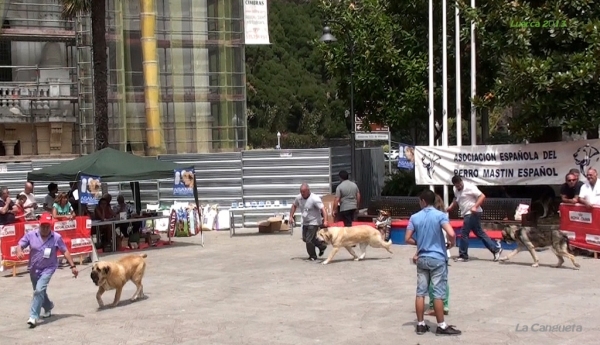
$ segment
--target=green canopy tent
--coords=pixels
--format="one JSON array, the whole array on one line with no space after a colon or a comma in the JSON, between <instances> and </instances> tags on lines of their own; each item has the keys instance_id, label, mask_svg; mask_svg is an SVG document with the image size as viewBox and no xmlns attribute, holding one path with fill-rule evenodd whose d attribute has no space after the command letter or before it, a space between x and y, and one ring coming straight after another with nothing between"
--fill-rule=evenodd
<instances>
[{"instance_id":1,"label":"green canopy tent","mask_svg":"<svg viewBox=\"0 0 600 345\"><path fill-rule=\"evenodd\" d=\"M161 161L151 157L142 157L110 148L106 148L94 153L80 157L76 159L30 172L27 177L29 181L39 182L78 181L80 174L100 177L102 182L129 182L133 192L138 213L142 207L139 198L139 181L148 180L155 180L173 178L175 169L188 169L192 167L174 163ZM193 191L196 206L201 213L196 181L194 177Z\"/></svg>"},{"instance_id":2,"label":"green canopy tent","mask_svg":"<svg viewBox=\"0 0 600 345\"><path fill-rule=\"evenodd\" d=\"M168 162L161 161L151 157L143 157L120 151L110 148L106 148L94 153L80 157L76 159L30 172L27 178L32 181L45 181L49 182L64 181L75 181L78 174L83 174L100 177L102 182L115 182L153 180L173 178L175 169L182 169L191 167Z\"/></svg>"}]
</instances>

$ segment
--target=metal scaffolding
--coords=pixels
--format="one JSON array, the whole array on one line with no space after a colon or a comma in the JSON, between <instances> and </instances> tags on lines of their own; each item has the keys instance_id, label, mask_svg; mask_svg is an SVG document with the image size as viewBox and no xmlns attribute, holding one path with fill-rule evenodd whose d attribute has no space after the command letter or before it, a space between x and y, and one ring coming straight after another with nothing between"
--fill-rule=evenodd
<instances>
[{"instance_id":1,"label":"metal scaffolding","mask_svg":"<svg viewBox=\"0 0 600 345\"><path fill-rule=\"evenodd\" d=\"M76 45L75 48L77 52L77 68L78 88L79 122L80 154L88 154L93 152L95 148L94 100L92 50L91 19L88 13L77 17Z\"/></svg>"}]
</instances>

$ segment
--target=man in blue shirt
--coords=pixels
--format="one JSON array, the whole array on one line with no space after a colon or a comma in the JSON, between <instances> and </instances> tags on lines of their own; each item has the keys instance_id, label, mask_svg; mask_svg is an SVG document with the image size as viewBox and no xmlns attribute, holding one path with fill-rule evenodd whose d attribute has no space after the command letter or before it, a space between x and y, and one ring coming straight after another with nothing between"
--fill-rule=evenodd
<instances>
[{"instance_id":1,"label":"man in blue shirt","mask_svg":"<svg viewBox=\"0 0 600 345\"><path fill-rule=\"evenodd\" d=\"M417 285L415 305L418 323L416 327L417 334L425 334L430 328L424 323L425 298L428 294L429 285L433 285L434 309L438 325L435 335L460 335L461 331L457 330L454 326L447 325L444 320L443 300L446 295L448 268L447 270L447 249L455 246L456 235L449 222L448 215L434 208L436 195L433 191L427 190L421 193L419 202L422 210L410 217L405 236L405 243L417 245L417 253L415 257L415 262L417 266ZM446 231L448 242L447 246L442 229Z\"/></svg>"}]
</instances>

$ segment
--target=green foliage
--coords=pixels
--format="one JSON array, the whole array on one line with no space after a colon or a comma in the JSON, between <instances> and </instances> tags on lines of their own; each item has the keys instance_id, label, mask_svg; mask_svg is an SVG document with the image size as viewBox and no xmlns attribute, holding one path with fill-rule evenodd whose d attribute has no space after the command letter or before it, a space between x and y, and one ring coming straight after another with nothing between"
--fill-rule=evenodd
<instances>
[{"instance_id":1,"label":"green foliage","mask_svg":"<svg viewBox=\"0 0 600 345\"><path fill-rule=\"evenodd\" d=\"M478 31L478 56L486 62L488 76L492 84L483 92L491 96L486 99L479 99L479 106L514 107L515 113L509 124L511 132L523 138L530 138L540 134L543 128L553 123L562 124L564 131L579 132L600 126L600 104L596 99L600 91L598 61L600 54L600 7L597 2L588 0L518 1L489 0L479 3L476 11L470 10L468 1L461 4L470 19L476 20Z\"/></svg>"},{"instance_id":2,"label":"green foliage","mask_svg":"<svg viewBox=\"0 0 600 345\"><path fill-rule=\"evenodd\" d=\"M59 2L62 7L62 11L61 14L64 19L74 19L78 14L91 13L92 11L92 0L60 0Z\"/></svg>"},{"instance_id":3,"label":"green foliage","mask_svg":"<svg viewBox=\"0 0 600 345\"><path fill-rule=\"evenodd\" d=\"M322 1L322 7L328 17L338 22L330 22L332 33L338 40L335 44L320 44L321 51L326 61L327 69L335 76L340 78L340 90L343 95L349 95L349 73L352 61L354 65L354 76L356 113L367 118L368 122L383 123L395 128L414 126L415 120L423 120L427 113L427 95L426 91L427 73L427 41L423 32L425 20L418 6L419 1L401 5L397 1L387 0L365 0L355 3L348 1ZM351 48L354 44L354 56L351 60Z\"/></svg>"},{"instance_id":4,"label":"green foliage","mask_svg":"<svg viewBox=\"0 0 600 345\"><path fill-rule=\"evenodd\" d=\"M246 46L247 96L247 111L249 127L249 144L254 147L274 147L276 143L275 133L282 132L284 143L288 140L298 145L305 142L307 147L313 147L325 138L342 137L348 134L348 124L344 117L345 101L337 97L336 81L325 78L322 59L313 42L321 35L322 25L321 14L316 0L304 1L273 0L269 2L269 26L272 46Z\"/></svg>"},{"instance_id":5,"label":"green foliage","mask_svg":"<svg viewBox=\"0 0 600 345\"><path fill-rule=\"evenodd\" d=\"M414 170L401 170L389 176L391 177L386 181L382 191L382 196L417 196L424 190L428 188L425 186L420 186L416 185L415 181L415 177Z\"/></svg>"}]
</instances>

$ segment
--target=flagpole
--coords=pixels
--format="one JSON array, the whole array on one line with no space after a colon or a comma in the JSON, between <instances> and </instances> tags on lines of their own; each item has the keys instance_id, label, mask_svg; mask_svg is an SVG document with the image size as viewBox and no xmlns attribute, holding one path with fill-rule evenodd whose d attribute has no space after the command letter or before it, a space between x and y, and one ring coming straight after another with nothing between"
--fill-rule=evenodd
<instances>
[{"instance_id":1,"label":"flagpole","mask_svg":"<svg viewBox=\"0 0 600 345\"><path fill-rule=\"evenodd\" d=\"M473 146L477 144L477 128L476 109L473 100L476 94L476 48L475 23L473 20L471 23L471 94L470 92L471 100L471 122L470 120L471 144ZM474 10L476 6L475 0L471 0L471 6Z\"/></svg>"},{"instance_id":2,"label":"flagpole","mask_svg":"<svg viewBox=\"0 0 600 345\"><path fill-rule=\"evenodd\" d=\"M428 34L429 45L428 50L429 77L428 88L428 98L429 106L428 104L429 126L429 145L430 147L434 146L434 128L435 124L434 113L434 82L433 49L433 0L429 0L429 4L428 11L429 15ZM434 190L434 186L430 184L429 188L433 191Z\"/></svg>"},{"instance_id":3,"label":"flagpole","mask_svg":"<svg viewBox=\"0 0 600 345\"><path fill-rule=\"evenodd\" d=\"M448 84L447 80L448 78L447 43L447 0L442 0L442 34L443 38L442 45L442 64L443 104L443 117L442 121L443 125L442 140L442 147L448 147ZM447 207L449 205L448 181L447 183L445 180L443 193L444 203Z\"/></svg>"},{"instance_id":4,"label":"flagpole","mask_svg":"<svg viewBox=\"0 0 600 345\"><path fill-rule=\"evenodd\" d=\"M461 55L460 51L461 47L460 20L460 12L459 8L458 3L455 3L455 45L456 65L455 69L456 73L456 135L457 139L456 145L461 147L462 143L462 125L461 102Z\"/></svg>"}]
</instances>

